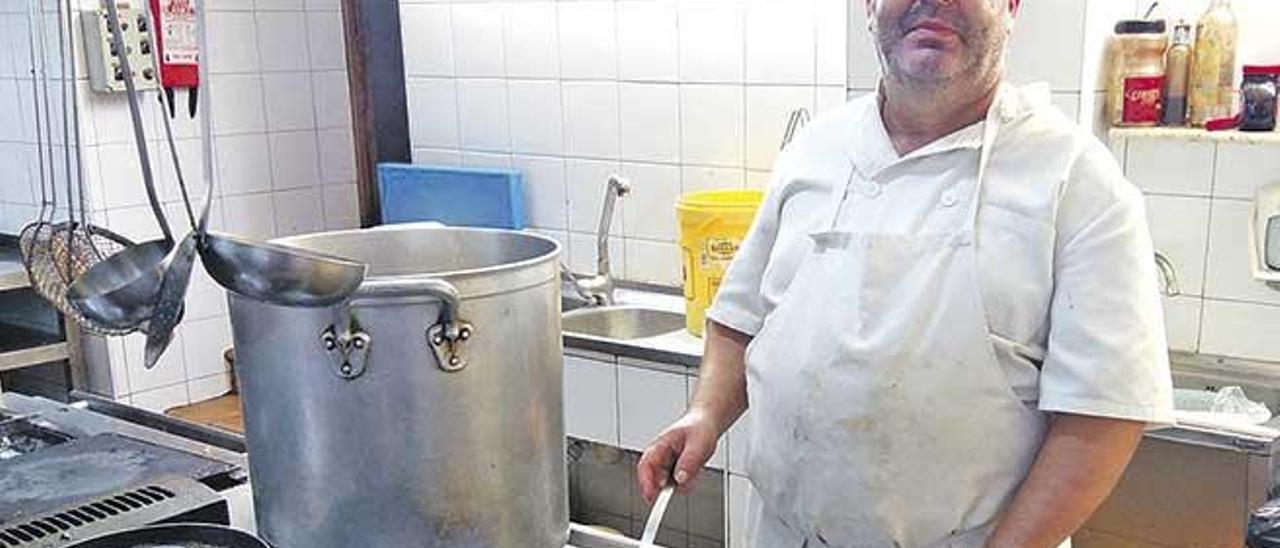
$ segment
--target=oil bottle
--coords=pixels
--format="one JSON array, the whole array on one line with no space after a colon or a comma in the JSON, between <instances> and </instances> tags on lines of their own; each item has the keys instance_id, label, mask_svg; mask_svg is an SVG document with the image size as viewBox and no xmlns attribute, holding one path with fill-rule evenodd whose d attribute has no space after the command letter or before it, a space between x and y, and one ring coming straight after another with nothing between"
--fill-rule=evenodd
<instances>
[{"instance_id":1,"label":"oil bottle","mask_svg":"<svg viewBox=\"0 0 1280 548\"><path fill-rule=\"evenodd\" d=\"M1175 27L1172 44L1166 53L1165 66L1165 87L1163 97L1164 103L1162 117L1162 125L1175 127L1186 125L1187 99L1192 51L1191 26L1180 21Z\"/></svg>"},{"instance_id":2,"label":"oil bottle","mask_svg":"<svg viewBox=\"0 0 1280 548\"><path fill-rule=\"evenodd\" d=\"M1235 80L1237 47L1239 30L1237 20L1233 12L1230 0L1214 0L1197 24L1195 45L1193 56L1189 94L1189 116L1191 125L1201 127L1209 120L1232 117L1235 111L1237 90Z\"/></svg>"}]
</instances>

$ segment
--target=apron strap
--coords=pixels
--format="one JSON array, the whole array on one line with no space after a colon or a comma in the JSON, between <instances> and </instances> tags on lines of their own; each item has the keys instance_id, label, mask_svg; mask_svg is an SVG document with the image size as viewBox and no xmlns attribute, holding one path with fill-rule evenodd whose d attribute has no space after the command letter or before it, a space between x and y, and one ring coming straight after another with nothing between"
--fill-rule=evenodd
<instances>
[{"instance_id":1,"label":"apron strap","mask_svg":"<svg viewBox=\"0 0 1280 548\"><path fill-rule=\"evenodd\" d=\"M978 168L968 212L968 229L976 232L978 215L980 208L981 192L984 184L991 157L1003 118L1009 116L1008 111L1011 107L1006 97L1007 89L1002 85L988 112L984 123L982 143L980 151Z\"/></svg>"}]
</instances>

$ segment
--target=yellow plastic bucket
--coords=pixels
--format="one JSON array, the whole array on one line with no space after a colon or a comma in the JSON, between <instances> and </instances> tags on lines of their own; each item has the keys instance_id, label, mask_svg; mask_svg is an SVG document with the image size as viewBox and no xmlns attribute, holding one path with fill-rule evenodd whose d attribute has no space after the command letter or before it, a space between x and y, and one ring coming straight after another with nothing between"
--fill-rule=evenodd
<instances>
[{"instance_id":1,"label":"yellow plastic bucket","mask_svg":"<svg viewBox=\"0 0 1280 548\"><path fill-rule=\"evenodd\" d=\"M705 325L705 313L714 299L726 270L748 232L763 199L763 192L756 190L711 190L685 194L677 204L677 215L680 228L679 243L682 251L684 292L686 300L686 322L688 331L696 336L702 336Z\"/></svg>"}]
</instances>

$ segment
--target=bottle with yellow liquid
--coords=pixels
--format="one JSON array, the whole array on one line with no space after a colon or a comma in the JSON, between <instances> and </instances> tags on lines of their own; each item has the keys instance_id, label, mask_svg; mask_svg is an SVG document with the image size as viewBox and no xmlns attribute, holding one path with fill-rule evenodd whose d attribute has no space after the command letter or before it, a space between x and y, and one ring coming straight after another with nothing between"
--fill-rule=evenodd
<instances>
[{"instance_id":1,"label":"bottle with yellow liquid","mask_svg":"<svg viewBox=\"0 0 1280 548\"><path fill-rule=\"evenodd\" d=\"M1209 8L1198 21L1188 97L1188 118L1191 125L1202 128L1208 120L1233 117L1237 101L1235 77L1239 28L1230 0L1213 0Z\"/></svg>"}]
</instances>

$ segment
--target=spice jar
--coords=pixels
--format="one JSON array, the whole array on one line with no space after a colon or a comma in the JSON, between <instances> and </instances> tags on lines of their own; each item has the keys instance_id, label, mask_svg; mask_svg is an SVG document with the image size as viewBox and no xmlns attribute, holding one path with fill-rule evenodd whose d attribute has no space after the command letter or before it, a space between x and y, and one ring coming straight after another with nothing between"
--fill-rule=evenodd
<instances>
[{"instance_id":1,"label":"spice jar","mask_svg":"<svg viewBox=\"0 0 1280 548\"><path fill-rule=\"evenodd\" d=\"M1280 65L1268 66L1246 65L1244 69L1244 78L1241 90L1243 101L1242 119L1240 129L1244 131L1272 131L1276 128L1277 114L1277 88L1280 83Z\"/></svg>"},{"instance_id":2,"label":"spice jar","mask_svg":"<svg viewBox=\"0 0 1280 548\"><path fill-rule=\"evenodd\" d=\"M1167 49L1165 64L1165 85L1163 95L1163 106L1162 123L1166 126L1182 126L1186 124L1188 86L1192 51L1191 25L1181 22L1175 26L1173 44Z\"/></svg>"},{"instance_id":3,"label":"spice jar","mask_svg":"<svg viewBox=\"0 0 1280 548\"><path fill-rule=\"evenodd\" d=\"M1165 70L1165 52L1168 42L1165 21L1129 20L1117 23L1111 46L1111 63L1109 73L1107 109L1109 122L1117 126L1155 126L1160 122L1161 117Z\"/></svg>"}]
</instances>

